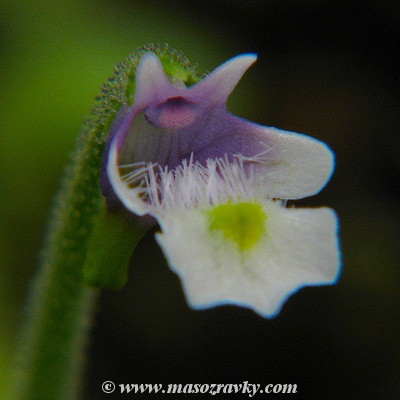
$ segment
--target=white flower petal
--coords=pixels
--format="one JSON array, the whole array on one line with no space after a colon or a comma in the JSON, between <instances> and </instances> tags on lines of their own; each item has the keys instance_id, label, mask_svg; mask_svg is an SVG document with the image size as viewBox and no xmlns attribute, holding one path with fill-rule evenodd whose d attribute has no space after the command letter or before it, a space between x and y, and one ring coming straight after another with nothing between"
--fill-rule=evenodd
<instances>
[{"instance_id":1,"label":"white flower petal","mask_svg":"<svg viewBox=\"0 0 400 400\"><path fill-rule=\"evenodd\" d=\"M324 143L316 139L306 135L274 128L268 128L260 126L260 130L273 148L268 147L258 155L248 159L254 161L254 171L259 179L259 183L265 187L268 197L275 198L294 199L306 197L318 193L328 182L334 170L334 154L330 148Z\"/></svg>"},{"instance_id":2,"label":"white flower petal","mask_svg":"<svg viewBox=\"0 0 400 400\"><path fill-rule=\"evenodd\" d=\"M180 276L188 302L193 308L202 308L225 304L235 304L247 307L266 317L274 317L280 310L287 297L305 285L333 284L337 280L340 270L340 259L337 234L337 219L334 212L329 208L307 209L286 208L273 201L267 200L262 202L263 210L266 214L265 231L256 245L248 250L242 252L234 241L225 237L221 231L210 231L209 213L203 209L169 210L157 216L163 232L155 237L162 248L171 268Z\"/></svg>"},{"instance_id":3,"label":"white flower petal","mask_svg":"<svg viewBox=\"0 0 400 400\"><path fill-rule=\"evenodd\" d=\"M115 137L111 143L108 153L107 166L106 164L108 178L111 184L112 189L119 200L129 211L141 216L147 213L149 208L148 204L141 200L141 187L139 186L130 188L121 178L119 169L119 165L117 161L118 157L118 142ZM140 182L141 177L140 174L137 178ZM146 173L150 169L146 168Z\"/></svg>"}]
</instances>

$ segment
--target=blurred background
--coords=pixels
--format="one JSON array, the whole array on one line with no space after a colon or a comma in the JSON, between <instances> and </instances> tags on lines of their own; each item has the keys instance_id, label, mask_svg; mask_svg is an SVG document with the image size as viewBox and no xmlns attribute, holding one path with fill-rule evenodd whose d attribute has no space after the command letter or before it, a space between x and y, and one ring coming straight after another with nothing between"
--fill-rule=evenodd
<instances>
[{"instance_id":1,"label":"blurred background","mask_svg":"<svg viewBox=\"0 0 400 400\"><path fill-rule=\"evenodd\" d=\"M266 321L248 310L228 306L194 312L187 307L178 278L169 269L150 232L135 250L128 286L120 292L105 291L101 298L90 344L84 399L112 399L100 391L102 381L111 380L117 383L254 383L297 383L300 399L394 399L400 391L400 328L399 321L400 245L400 191L399 88L400 2L394 1L250 0L246 1L160 0L65 0L61 3L48 0L0 1L0 375L0 399L8 382L11 356L27 287L35 270L50 205L80 127L104 81L113 74L113 66L139 46L149 42L169 43L199 65L199 71L211 70L232 56L245 52L258 52L259 60L245 76L230 99L229 109L236 114L259 123L309 134L328 143L337 155L337 169L330 183L319 195L296 203L303 206L326 205L335 209L340 217L344 271L337 286L304 289L290 298L277 318Z\"/></svg>"}]
</instances>

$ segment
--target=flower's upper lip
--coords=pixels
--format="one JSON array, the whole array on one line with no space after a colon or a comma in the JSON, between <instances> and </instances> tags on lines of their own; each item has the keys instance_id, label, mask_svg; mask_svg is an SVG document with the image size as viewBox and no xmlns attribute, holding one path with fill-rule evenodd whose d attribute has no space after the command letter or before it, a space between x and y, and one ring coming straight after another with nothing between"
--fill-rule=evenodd
<instances>
[{"instance_id":1,"label":"flower's upper lip","mask_svg":"<svg viewBox=\"0 0 400 400\"><path fill-rule=\"evenodd\" d=\"M174 85L167 77L165 73L162 65L157 56L153 53L147 53L141 60L137 69L136 79L137 85L133 104L128 113L127 118L124 122L124 125L131 125L136 115L140 112L144 110L150 105L155 105L160 104L174 98L181 98L189 101L198 102L207 99L216 103L225 104L230 94L248 68L256 61L257 57L255 54L246 54L237 56L218 67L204 79L190 87ZM124 135L117 135L119 149L125 140L129 130L126 131Z\"/></svg>"},{"instance_id":2,"label":"flower's upper lip","mask_svg":"<svg viewBox=\"0 0 400 400\"><path fill-rule=\"evenodd\" d=\"M140 110L144 108L146 104L162 102L171 97L183 97L189 100L197 100L200 98L208 98L214 101L225 102L234 88L248 68L256 61L257 57L255 54L247 54L238 56L226 62L217 68L204 79L190 87L177 86L170 82L165 73L161 63L158 58L154 53L147 53L141 60L137 72L137 86L134 105Z\"/></svg>"}]
</instances>

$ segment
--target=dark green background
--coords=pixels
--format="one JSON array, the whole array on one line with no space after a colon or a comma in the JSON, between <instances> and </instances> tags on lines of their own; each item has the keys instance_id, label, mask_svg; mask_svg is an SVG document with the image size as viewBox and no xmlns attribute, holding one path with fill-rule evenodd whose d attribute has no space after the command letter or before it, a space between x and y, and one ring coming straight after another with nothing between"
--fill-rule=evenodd
<instances>
[{"instance_id":1,"label":"dark green background","mask_svg":"<svg viewBox=\"0 0 400 400\"><path fill-rule=\"evenodd\" d=\"M397 1L361 1L277 0L225 1L109 0L19 1L3 0L0 4L0 356L0 399L9 379L10 356L15 345L15 334L27 286L34 272L52 198L82 122L89 111L103 81L112 74L113 65L145 42L167 42L201 65L199 70L211 70L231 56L245 52L258 52L259 60L235 90L228 106L236 114L264 124L309 134L330 144L337 156L337 169L331 182L320 195L298 202L299 206L328 205L340 214L344 271L337 286L305 289L289 299L277 319L265 320L245 309L226 307L194 312L187 307L177 278L170 270L150 233L134 252L129 284L122 292L105 292L101 299L91 339L84 399L109 399L117 396L101 394L101 383L106 380L123 383L239 383L246 380L255 383L298 383L299 399L394 399L400 390L399 267L400 134L399 130L400 6Z\"/></svg>"}]
</instances>

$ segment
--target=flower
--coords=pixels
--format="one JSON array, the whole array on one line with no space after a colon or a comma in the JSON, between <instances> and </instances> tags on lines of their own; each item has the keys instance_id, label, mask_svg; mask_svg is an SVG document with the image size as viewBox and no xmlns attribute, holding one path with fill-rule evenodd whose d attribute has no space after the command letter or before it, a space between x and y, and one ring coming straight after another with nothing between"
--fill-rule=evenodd
<instances>
[{"instance_id":1,"label":"flower","mask_svg":"<svg viewBox=\"0 0 400 400\"><path fill-rule=\"evenodd\" d=\"M110 204L120 202L130 211L139 216L150 214L158 220L163 233L156 235L172 269L180 275L189 303L194 307L206 307L218 304L240 304L251 308L260 314L269 317L276 315L287 297L302 286L334 283L339 275L340 265L337 234L337 219L333 211L327 208L313 209L287 209L283 200L301 198L318 193L329 179L333 171L333 153L324 143L305 135L262 126L232 115L227 111L226 104L228 97L244 73L257 58L252 54L237 56L220 66L204 79L191 87L186 87L182 81L166 75L161 63L155 54L149 52L140 60L136 75L136 91L133 105L122 109L114 124L106 152L102 177L102 189Z\"/></svg>"}]
</instances>

